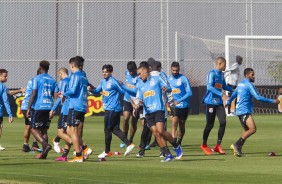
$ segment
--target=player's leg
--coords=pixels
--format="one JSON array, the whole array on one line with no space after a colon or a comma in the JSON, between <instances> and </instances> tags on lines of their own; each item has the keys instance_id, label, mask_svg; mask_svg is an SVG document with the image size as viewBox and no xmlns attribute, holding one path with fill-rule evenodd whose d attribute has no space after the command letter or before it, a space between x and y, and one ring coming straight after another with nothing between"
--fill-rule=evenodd
<instances>
[{"instance_id":1,"label":"player's leg","mask_svg":"<svg viewBox=\"0 0 282 184\"><path fill-rule=\"evenodd\" d=\"M123 131L126 137L128 137L129 126L129 122L131 115L133 111L133 108L130 102L124 101L123 102L123 124L122 128L123 126ZM122 148L126 146L125 143L122 142L120 145L121 149Z\"/></svg>"},{"instance_id":2,"label":"player's leg","mask_svg":"<svg viewBox=\"0 0 282 184\"><path fill-rule=\"evenodd\" d=\"M81 143L81 136L79 136L79 132L78 128L79 124L79 119L76 118L79 116L80 112L78 112L73 109L71 109L69 110L68 119L68 127L67 132L70 137L71 137L73 146L75 150L76 154L76 155L73 160L69 161L70 162L83 162L83 158L82 151L80 148L81 146L80 141ZM80 113L84 114L86 113L82 113L82 112Z\"/></svg>"},{"instance_id":3,"label":"player's leg","mask_svg":"<svg viewBox=\"0 0 282 184\"><path fill-rule=\"evenodd\" d=\"M201 146L201 148L207 156L212 154L212 150L207 146L207 141L210 133L214 125L215 118L216 114L216 109L214 105L206 105L206 125L203 134L203 142Z\"/></svg>"},{"instance_id":4,"label":"player's leg","mask_svg":"<svg viewBox=\"0 0 282 184\"><path fill-rule=\"evenodd\" d=\"M219 153L220 154L225 154L224 150L221 147L221 142L222 142L225 131L226 123L226 118L225 107L224 109L223 105L219 105L221 106L217 106L216 112L219 122L220 126L219 124L218 135L218 137L216 146L214 147L214 151Z\"/></svg>"},{"instance_id":5,"label":"player's leg","mask_svg":"<svg viewBox=\"0 0 282 184\"><path fill-rule=\"evenodd\" d=\"M23 140L24 140L22 151L24 152L28 152L32 150L30 148L29 145L30 133L31 133L30 129L30 125L31 123L30 119L26 117L26 110L22 110L23 114L24 114L25 126L24 132L24 136Z\"/></svg>"},{"instance_id":6,"label":"player's leg","mask_svg":"<svg viewBox=\"0 0 282 184\"><path fill-rule=\"evenodd\" d=\"M177 129L179 122L179 117L177 116L176 115L174 110L174 114L171 114L171 124L172 122L171 130L171 134L173 138L173 142L175 142L176 144L177 140Z\"/></svg>"},{"instance_id":7,"label":"player's leg","mask_svg":"<svg viewBox=\"0 0 282 184\"><path fill-rule=\"evenodd\" d=\"M52 149L52 147L48 142L47 130L49 118L49 111L47 110L35 110L34 113L33 117L30 119L32 119L31 126L31 132L36 140L40 143L42 144L42 148L43 148L42 154L37 155L36 158L42 159L46 159L47 157L48 152Z\"/></svg>"},{"instance_id":8,"label":"player's leg","mask_svg":"<svg viewBox=\"0 0 282 184\"><path fill-rule=\"evenodd\" d=\"M3 123L3 118L4 117L0 116L0 139L2 135ZM5 150L4 146L3 148L1 144L0 146L0 151L1 151Z\"/></svg>"},{"instance_id":9,"label":"player's leg","mask_svg":"<svg viewBox=\"0 0 282 184\"><path fill-rule=\"evenodd\" d=\"M179 113L176 114L179 119L179 126L178 137L177 144L180 145L181 145L182 141L186 131L185 124L186 121L188 117L189 112L189 108L180 108L182 109L178 109L180 110Z\"/></svg>"}]
</instances>

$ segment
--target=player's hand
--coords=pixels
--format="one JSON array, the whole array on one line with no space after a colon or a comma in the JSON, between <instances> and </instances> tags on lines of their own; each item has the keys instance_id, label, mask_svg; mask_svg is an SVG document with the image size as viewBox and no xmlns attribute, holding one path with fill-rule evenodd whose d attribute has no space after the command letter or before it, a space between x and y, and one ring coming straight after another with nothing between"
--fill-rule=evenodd
<instances>
[{"instance_id":1,"label":"player's hand","mask_svg":"<svg viewBox=\"0 0 282 184\"><path fill-rule=\"evenodd\" d=\"M274 102L274 104L279 104L281 102L277 99L275 99Z\"/></svg>"},{"instance_id":2,"label":"player's hand","mask_svg":"<svg viewBox=\"0 0 282 184\"><path fill-rule=\"evenodd\" d=\"M174 102L173 102L176 107L179 103L178 101L174 100Z\"/></svg>"},{"instance_id":3,"label":"player's hand","mask_svg":"<svg viewBox=\"0 0 282 184\"><path fill-rule=\"evenodd\" d=\"M123 85L123 82L121 81L119 81L120 85Z\"/></svg>"},{"instance_id":4,"label":"player's hand","mask_svg":"<svg viewBox=\"0 0 282 184\"><path fill-rule=\"evenodd\" d=\"M164 85L162 88L162 91L166 92L167 90L167 89Z\"/></svg>"},{"instance_id":5,"label":"player's hand","mask_svg":"<svg viewBox=\"0 0 282 184\"><path fill-rule=\"evenodd\" d=\"M11 117L8 118L9 123L12 123L13 122L13 118Z\"/></svg>"},{"instance_id":6,"label":"player's hand","mask_svg":"<svg viewBox=\"0 0 282 184\"><path fill-rule=\"evenodd\" d=\"M228 100L229 96L228 98L228 94L227 96L224 92L222 95L222 99L227 100Z\"/></svg>"},{"instance_id":7,"label":"player's hand","mask_svg":"<svg viewBox=\"0 0 282 184\"><path fill-rule=\"evenodd\" d=\"M91 86L87 86L87 90L90 91L92 91L92 87Z\"/></svg>"},{"instance_id":8,"label":"player's hand","mask_svg":"<svg viewBox=\"0 0 282 184\"><path fill-rule=\"evenodd\" d=\"M24 86L22 89L21 87L21 92L24 93L26 92L26 88Z\"/></svg>"},{"instance_id":9,"label":"player's hand","mask_svg":"<svg viewBox=\"0 0 282 184\"><path fill-rule=\"evenodd\" d=\"M29 118L30 116L30 110L28 109L26 113L26 117Z\"/></svg>"},{"instance_id":10,"label":"player's hand","mask_svg":"<svg viewBox=\"0 0 282 184\"><path fill-rule=\"evenodd\" d=\"M55 112L54 111L50 111L49 114L49 119L52 119L54 116Z\"/></svg>"}]
</instances>

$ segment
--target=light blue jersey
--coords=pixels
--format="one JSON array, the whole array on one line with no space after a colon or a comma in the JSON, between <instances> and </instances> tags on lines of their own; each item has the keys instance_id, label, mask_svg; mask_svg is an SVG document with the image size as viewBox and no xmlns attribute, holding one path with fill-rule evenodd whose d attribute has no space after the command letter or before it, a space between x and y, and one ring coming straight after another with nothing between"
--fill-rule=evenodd
<instances>
[{"instance_id":1,"label":"light blue jersey","mask_svg":"<svg viewBox=\"0 0 282 184\"><path fill-rule=\"evenodd\" d=\"M138 77L137 73L135 76L130 75L130 74L127 69L126 73L125 71L126 80L126 84L122 86L125 91L123 100L128 101L126 102L130 102L130 98L136 97L137 90L137 86L141 81L142 80Z\"/></svg>"},{"instance_id":2,"label":"light blue jersey","mask_svg":"<svg viewBox=\"0 0 282 184\"><path fill-rule=\"evenodd\" d=\"M86 112L87 111L88 101L87 96L88 98L88 90L87 92L88 81L84 74L80 71L79 70L77 71L71 75L69 83L68 90L63 94L65 97L70 99L69 104L69 109L73 109L76 111L82 112Z\"/></svg>"},{"instance_id":3,"label":"light blue jersey","mask_svg":"<svg viewBox=\"0 0 282 184\"><path fill-rule=\"evenodd\" d=\"M65 78L60 81L60 83L59 92L63 94L67 91L68 91L70 78L68 77ZM66 97L65 101L63 103L61 110L61 114L66 115L68 115L69 109L69 101L70 101L69 97ZM53 113L56 109L61 103L61 98L57 98L57 99L54 105L53 106L51 111L53 111Z\"/></svg>"},{"instance_id":4,"label":"light blue jersey","mask_svg":"<svg viewBox=\"0 0 282 184\"><path fill-rule=\"evenodd\" d=\"M175 76L173 75L168 78L168 81L172 89L172 91L173 99L179 102L178 106L177 104L176 107L177 108L189 108L190 104L190 97L192 96L192 92L191 88L190 83L187 77L181 74L179 74Z\"/></svg>"},{"instance_id":5,"label":"light blue jersey","mask_svg":"<svg viewBox=\"0 0 282 184\"><path fill-rule=\"evenodd\" d=\"M12 117L12 114L9 102L7 93L7 89L4 83L0 82L0 117L3 117L3 106L2 104L4 103L6 110L7 113L9 117Z\"/></svg>"},{"instance_id":6,"label":"light blue jersey","mask_svg":"<svg viewBox=\"0 0 282 184\"><path fill-rule=\"evenodd\" d=\"M166 87L168 92L171 92L171 89L169 85L159 76L150 76L146 82L141 82L138 86L137 98L143 101L143 103L145 114L148 114L153 113L157 111L165 111L165 106L162 97L162 87Z\"/></svg>"},{"instance_id":7,"label":"light blue jersey","mask_svg":"<svg viewBox=\"0 0 282 184\"><path fill-rule=\"evenodd\" d=\"M58 92L58 87L56 82L55 79L48 74L46 73L38 75L37 76L33 78L32 87L33 90L37 90L37 94L35 103L34 108L36 110L51 110L52 107L54 102L53 97L55 92Z\"/></svg>"},{"instance_id":8,"label":"light blue jersey","mask_svg":"<svg viewBox=\"0 0 282 184\"><path fill-rule=\"evenodd\" d=\"M122 88L120 84L114 77L110 76L109 78L105 79L103 79L96 89L92 91L92 93L97 94L101 93L103 95L102 99L103 103L103 107L105 111L106 110L118 112L122 110L121 104L119 98L120 94L124 94L125 92L123 88Z\"/></svg>"},{"instance_id":9,"label":"light blue jersey","mask_svg":"<svg viewBox=\"0 0 282 184\"><path fill-rule=\"evenodd\" d=\"M215 69L214 69L210 71L207 77L207 91L203 99L203 103L213 105L221 105L223 104L222 95L222 90L232 91L232 87L226 85L223 72L219 70Z\"/></svg>"},{"instance_id":10,"label":"light blue jersey","mask_svg":"<svg viewBox=\"0 0 282 184\"><path fill-rule=\"evenodd\" d=\"M28 108L29 101L32 93L32 88L33 84L32 86L33 79L32 79L30 80L29 80L27 85L26 88L25 95L21 105L21 110L27 110ZM31 108L34 108L34 104L32 104Z\"/></svg>"},{"instance_id":11,"label":"light blue jersey","mask_svg":"<svg viewBox=\"0 0 282 184\"><path fill-rule=\"evenodd\" d=\"M252 99L253 97L257 100L264 102L270 103L274 103L274 101L273 99L269 99L259 95L259 94L256 89L253 85L249 80L249 79L244 78L246 79L241 80L238 85L236 89L227 102L227 105L230 105L233 100L237 97L236 110L235 112L236 114L237 115L252 114L253 110L253 103Z\"/></svg>"}]
</instances>

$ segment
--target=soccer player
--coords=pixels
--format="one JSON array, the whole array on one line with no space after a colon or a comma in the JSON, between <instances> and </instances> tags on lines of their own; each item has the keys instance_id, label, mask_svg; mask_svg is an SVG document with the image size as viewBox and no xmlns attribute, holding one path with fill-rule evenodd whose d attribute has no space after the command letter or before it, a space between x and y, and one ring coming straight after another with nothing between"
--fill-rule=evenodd
<instances>
[{"instance_id":1,"label":"soccer player","mask_svg":"<svg viewBox=\"0 0 282 184\"><path fill-rule=\"evenodd\" d=\"M28 144L31 132L31 118L26 116L27 108L28 110L28 105L32 92L32 83L34 78L33 78L28 81L28 82L25 93L24 98L21 105L21 110L24 116L25 122L24 138L24 142L22 150L23 152L27 152L31 151L29 144ZM35 138L34 139L32 146L32 149L35 151L42 151L39 147L37 142ZM34 104L33 104L30 111L31 117L34 112ZM41 70L39 68L37 71L37 75L40 75Z\"/></svg>"},{"instance_id":2,"label":"soccer player","mask_svg":"<svg viewBox=\"0 0 282 184\"><path fill-rule=\"evenodd\" d=\"M236 62L232 64L230 68L229 69L224 71L224 75L227 85L231 86L235 89L238 83L240 72L240 66L242 65L243 59L241 56L237 55L236 58ZM236 99L235 99L232 104L231 106L228 106L227 111L227 116L235 116L234 108L235 108ZM233 94L230 92L228 92L228 95L229 97ZM231 108L232 109L232 113L231 110ZM232 108L231 107L232 105Z\"/></svg>"},{"instance_id":3,"label":"soccer player","mask_svg":"<svg viewBox=\"0 0 282 184\"><path fill-rule=\"evenodd\" d=\"M84 122L85 114L86 113L88 100L87 99L88 94L87 89L88 81L84 74L83 74L79 68L80 64L80 60L78 57L74 57L69 60L70 71L72 72L69 83L69 89L64 93L59 95L64 102L65 98L70 98L69 107L68 118L67 123L68 121L67 134L71 137L72 143L74 147L76 156L72 160L68 162L81 162L88 157L88 149L79 148L83 146L83 141L80 135L78 126L82 122Z\"/></svg>"},{"instance_id":4,"label":"soccer player","mask_svg":"<svg viewBox=\"0 0 282 184\"><path fill-rule=\"evenodd\" d=\"M72 143L72 139L71 138L67 133L67 120L69 109L69 98L67 98L62 102L61 98L57 98L56 102L53 106L50 112L50 119L54 116L56 108L62 103L61 112L58 121L58 132L57 136L61 138L66 141L65 148L63 151L63 155L55 159L57 161L67 161L67 156L69 152ZM65 68L60 68L58 71L58 76L61 80L60 82L59 93L65 94L64 93L68 90L70 78L68 76L68 70ZM54 150L58 153L60 153L61 149L59 145L54 140L53 143L55 142L54 146Z\"/></svg>"},{"instance_id":5,"label":"soccer player","mask_svg":"<svg viewBox=\"0 0 282 184\"><path fill-rule=\"evenodd\" d=\"M4 83L7 82L8 76L8 71L5 69L0 69L0 102L1 102L0 105L0 138L2 134L3 124L3 107L2 102L4 103L7 113L9 117L8 119L9 123L13 123L11 122L13 121L12 114L9 102L7 93L7 89ZM0 145L0 151L5 150L5 148Z\"/></svg>"},{"instance_id":6,"label":"soccer player","mask_svg":"<svg viewBox=\"0 0 282 184\"><path fill-rule=\"evenodd\" d=\"M252 83L255 82L255 74L253 69L251 68L245 68L244 73L245 79L241 80L233 94L231 96L226 105L229 106L233 100L233 99L237 97L236 110L236 114L238 117L240 121L243 128L243 132L241 136L235 143L230 146L230 148L234 150L234 155L238 157L245 156L242 152L242 148L247 138L248 138L256 132L256 125L254 120L252 116L253 108L253 104L252 99L253 97L257 100L268 103L278 104L281 102L277 99L269 99L259 95L256 89L253 85Z\"/></svg>"},{"instance_id":7,"label":"soccer player","mask_svg":"<svg viewBox=\"0 0 282 184\"><path fill-rule=\"evenodd\" d=\"M161 150L167 156L161 162L168 162L173 160L174 158L166 144L167 139L173 146L176 153L176 158L179 159L182 157L182 151L181 146L176 145L173 141L172 137L165 129L164 122L165 124L165 106L162 97L162 91L171 91L171 89L163 79L159 76L151 76L149 72L149 68L143 65L139 67L137 71L138 75L143 82L138 85L137 99L140 99L139 105L142 104L145 111L145 116L147 123L147 125L156 138L156 140Z\"/></svg>"},{"instance_id":8,"label":"soccer player","mask_svg":"<svg viewBox=\"0 0 282 184\"><path fill-rule=\"evenodd\" d=\"M120 94L124 94L125 92L118 81L112 76L113 69L112 65L105 64L102 68L103 79L101 82L97 87L97 88L91 91L93 94L97 94L101 93L103 96L102 101L103 99L103 107L105 111L104 120L105 145L105 151L97 156L99 157L97 158L104 158L108 156L111 156L110 148L112 137L112 133L116 135L119 139L127 145L127 148L124 154L125 156L129 155L132 151L135 145L130 142L126 137L124 133L121 130L119 126L120 126L120 114L122 109L121 106L119 98Z\"/></svg>"},{"instance_id":9,"label":"soccer player","mask_svg":"<svg viewBox=\"0 0 282 184\"><path fill-rule=\"evenodd\" d=\"M83 70L84 64L85 59L81 56L77 56L72 59L74 59L78 61L78 67L81 72L83 76L87 78L85 71ZM83 141L82 145L83 155L85 161L92 153L92 151ZM54 148L57 153L61 152L61 149L59 145L60 139L61 138L57 135L53 140ZM80 123L79 121L78 130L78 134L82 139L83 135L84 119L84 117ZM88 86L93 89L94 87L93 85L88 82ZM69 78L70 78L72 74L70 71L69 74ZM76 155L75 151L74 154L75 155Z\"/></svg>"},{"instance_id":10,"label":"soccer player","mask_svg":"<svg viewBox=\"0 0 282 184\"><path fill-rule=\"evenodd\" d=\"M130 142L133 142L133 139L137 129L138 116L136 117L132 116L133 110L132 103L131 105L130 99L137 96L136 95L137 90L135 90L139 82L141 82L137 75L137 67L135 62L133 61L129 61L127 64L127 71L125 72L126 80L125 88L125 92L123 100L123 131L126 137L127 137L129 129L129 121L131 116L130 140L129 138ZM120 145L121 148L125 147L125 144L122 142Z\"/></svg>"},{"instance_id":11,"label":"soccer player","mask_svg":"<svg viewBox=\"0 0 282 184\"><path fill-rule=\"evenodd\" d=\"M48 74L50 63L44 60L39 63L41 74L36 76L33 80L32 85L32 94L31 94L26 115L28 117L30 117L31 108L34 102L34 112L31 118L32 122L31 123L31 131L36 140L42 144L43 149L42 154L38 154L35 158L42 159L46 159L49 151L53 148L48 142L48 130L50 126L49 112L53 105L54 100L57 96L58 88L56 81L53 77Z\"/></svg>"},{"instance_id":12,"label":"soccer player","mask_svg":"<svg viewBox=\"0 0 282 184\"><path fill-rule=\"evenodd\" d=\"M171 128L172 133L173 141L176 142L181 145L185 132L185 122L188 116L190 103L190 97L192 96L192 92L191 88L190 83L187 77L179 73L180 71L180 66L178 62L173 62L171 65L171 71L172 75L168 78L168 81L172 89L172 93L174 101L175 108L171 110L172 127ZM178 135L177 134L177 130L178 124L180 130ZM178 136L178 140L177 141L177 136Z\"/></svg>"},{"instance_id":13,"label":"soccer player","mask_svg":"<svg viewBox=\"0 0 282 184\"><path fill-rule=\"evenodd\" d=\"M201 148L206 155L212 155L212 150L207 145L208 137L214 125L215 117L217 115L219 122L220 126L219 126L217 142L216 146L214 147L214 151L220 154L225 154L224 150L220 147L225 132L226 122L226 116L225 109L223 105L223 99L226 99L228 96L222 90L232 91L232 87L227 86L225 81L223 72L226 67L226 61L224 57L218 57L216 60L216 68L210 71L207 77L207 90L202 102L206 105L206 125L203 134L203 142Z\"/></svg>"}]
</instances>

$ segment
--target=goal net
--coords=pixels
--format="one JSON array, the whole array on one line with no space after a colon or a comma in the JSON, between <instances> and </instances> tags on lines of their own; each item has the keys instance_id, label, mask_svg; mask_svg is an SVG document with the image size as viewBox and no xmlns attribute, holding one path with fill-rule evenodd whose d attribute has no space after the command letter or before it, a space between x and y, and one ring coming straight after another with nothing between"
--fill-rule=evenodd
<instances>
[{"instance_id":1,"label":"goal net","mask_svg":"<svg viewBox=\"0 0 282 184\"><path fill-rule=\"evenodd\" d=\"M180 62L181 65L184 65L186 74L191 82L192 86L206 86L206 75L214 67L214 62L215 58L222 56L227 59L227 69L235 62L236 55L239 55L243 57L243 63L240 69L240 75L239 80L243 78L243 72L245 67L252 67L256 74L255 87L256 85L260 94L268 98L277 98L279 94L278 90L282 83L282 77L281 73L282 69L282 36L225 36L228 38L222 39L210 39L202 38L177 32L175 34L175 60ZM255 113L277 113L278 109L271 104L267 104L258 102L255 102Z\"/></svg>"}]
</instances>

